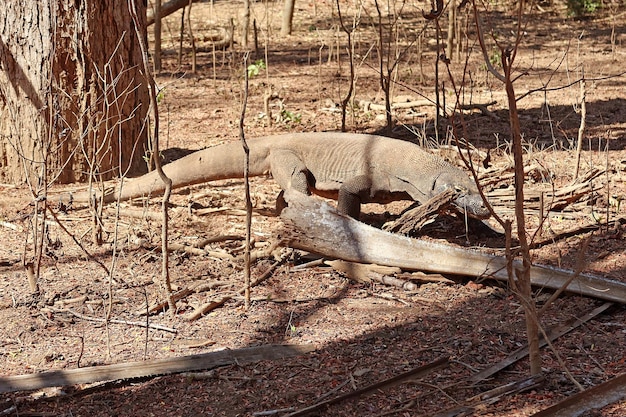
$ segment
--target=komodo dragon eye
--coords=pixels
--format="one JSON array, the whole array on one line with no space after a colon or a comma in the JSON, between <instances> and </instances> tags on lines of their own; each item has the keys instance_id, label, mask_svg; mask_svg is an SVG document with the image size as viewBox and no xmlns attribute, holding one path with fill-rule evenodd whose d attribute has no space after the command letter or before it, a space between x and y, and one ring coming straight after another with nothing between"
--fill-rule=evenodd
<instances>
[{"instance_id":1,"label":"komodo dragon eye","mask_svg":"<svg viewBox=\"0 0 626 417\"><path fill-rule=\"evenodd\" d=\"M467 193L467 189L464 187L460 187L462 186L455 185L454 188L455 192L460 193Z\"/></svg>"}]
</instances>

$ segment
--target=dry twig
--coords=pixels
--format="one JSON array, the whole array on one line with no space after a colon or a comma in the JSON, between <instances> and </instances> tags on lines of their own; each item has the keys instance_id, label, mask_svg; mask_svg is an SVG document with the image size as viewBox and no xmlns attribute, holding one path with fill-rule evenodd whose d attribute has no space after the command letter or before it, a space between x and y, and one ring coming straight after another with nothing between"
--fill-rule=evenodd
<instances>
[{"instance_id":1,"label":"dry twig","mask_svg":"<svg viewBox=\"0 0 626 417\"><path fill-rule=\"evenodd\" d=\"M323 401L289 414L285 417L291 417L302 416L340 402L366 394L372 391L390 387L411 379L422 377L435 370L447 365L449 358L443 357L423 366L411 370L387 379L339 396Z\"/></svg>"}]
</instances>

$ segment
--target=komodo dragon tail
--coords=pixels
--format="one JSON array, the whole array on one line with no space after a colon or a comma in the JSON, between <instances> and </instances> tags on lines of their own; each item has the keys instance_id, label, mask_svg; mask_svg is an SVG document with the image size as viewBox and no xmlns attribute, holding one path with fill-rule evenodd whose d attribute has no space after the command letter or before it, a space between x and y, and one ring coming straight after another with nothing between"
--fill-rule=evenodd
<instances>
[{"instance_id":1,"label":"komodo dragon tail","mask_svg":"<svg viewBox=\"0 0 626 417\"><path fill-rule=\"evenodd\" d=\"M217 180L243 177L244 165L244 152L240 142L233 142L204 149L190 154L169 164L163 165L163 171L172 181L172 187L177 188ZM105 190L104 202L108 203L146 196L163 194L164 190L164 185L157 171L153 171L136 179L125 180L120 188L119 184ZM259 176L269 171L268 155L269 149L264 141L255 141L254 146L250 146L250 176ZM98 193L94 192L82 192L72 195L72 200L76 202L85 202L89 201L90 196Z\"/></svg>"}]
</instances>

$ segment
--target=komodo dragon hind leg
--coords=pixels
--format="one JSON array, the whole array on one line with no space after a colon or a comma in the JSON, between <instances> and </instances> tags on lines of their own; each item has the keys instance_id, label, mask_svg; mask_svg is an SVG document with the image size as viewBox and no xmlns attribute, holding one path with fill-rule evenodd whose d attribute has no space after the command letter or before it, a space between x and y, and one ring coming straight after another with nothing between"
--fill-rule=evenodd
<instances>
[{"instance_id":1,"label":"komodo dragon hind leg","mask_svg":"<svg viewBox=\"0 0 626 417\"><path fill-rule=\"evenodd\" d=\"M270 155L270 167L272 175L283 191L280 192L276 200L276 212L278 216L287 205L284 196L284 190L288 189L292 189L307 195L310 195L309 185L307 179L307 169L303 161L297 155L290 151L286 150L281 150L277 151L272 151Z\"/></svg>"}]
</instances>

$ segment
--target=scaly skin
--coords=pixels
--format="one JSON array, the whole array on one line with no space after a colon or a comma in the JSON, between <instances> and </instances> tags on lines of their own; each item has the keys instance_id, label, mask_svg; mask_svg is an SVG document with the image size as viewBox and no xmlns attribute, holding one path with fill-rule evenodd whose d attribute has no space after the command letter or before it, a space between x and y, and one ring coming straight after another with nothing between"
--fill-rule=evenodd
<instances>
[{"instance_id":1,"label":"scaly skin","mask_svg":"<svg viewBox=\"0 0 626 417\"><path fill-rule=\"evenodd\" d=\"M338 200L338 210L358 219L361 203L386 203L398 200L412 200L422 203L451 187L460 194L454 203L461 211L466 210L469 215L478 218L488 218L489 214L474 182L465 172L412 143L375 135L326 132L322 133L294 133L248 140L250 151L250 177L271 173L283 190L291 189L308 194L313 193ZM234 142L197 151L163 167L164 171L172 180L174 188L223 179L243 177L244 156L241 144ZM105 203L163 193L163 185L156 171L135 179L125 181L121 190L117 189L109 190L105 196ZM83 202L89 200L88 192L72 196L74 201Z\"/></svg>"}]
</instances>

